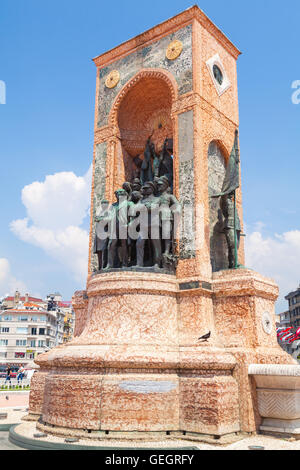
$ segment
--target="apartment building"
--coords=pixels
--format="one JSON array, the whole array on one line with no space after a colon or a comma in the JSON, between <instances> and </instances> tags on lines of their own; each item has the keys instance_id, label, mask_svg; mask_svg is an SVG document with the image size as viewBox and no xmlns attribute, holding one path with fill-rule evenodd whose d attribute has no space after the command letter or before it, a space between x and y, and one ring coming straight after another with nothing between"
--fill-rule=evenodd
<instances>
[{"instance_id":1,"label":"apartment building","mask_svg":"<svg viewBox=\"0 0 300 470\"><path fill-rule=\"evenodd\" d=\"M290 322L292 327L298 328L300 325L300 285L297 290L294 291L289 293L285 298L288 302L289 306Z\"/></svg>"},{"instance_id":2,"label":"apartment building","mask_svg":"<svg viewBox=\"0 0 300 470\"><path fill-rule=\"evenodd\" d=\"M291 326L290 312L288 310L277 315L278 320L280 320L276 324L277 327L283 327L287 328Z\"/></svg>"},{"instance_id":3,"label":"apartment building","mask_svg":"<svg viewBox=\"0 0 300 470\"><path fill-rule=\"evenodd\" d=\"M40 354L71 339L73 334L74 326L74 312L72 308L71 302L63 302L59 293L49 295L46 300L39 299L26 295L22 298L17 290L15 296L4 299L0 308L0 365L3 366L7 364L14 365L25 364Z\"/></svg>"},{"instance_id":4,"label":"apartment building","mask_svg":"<svg viewBox=\"0 0 300 470\"><path fill-rule=\"evenodd\" d=\"M286 328L291 327L295 330L300 327L300 285L297 290L291 292L284 297L288 302L289 309L286 311L281 313L277 316L279 321L275 326ZM290 343L287 341L283 341L277 340L282 348L300 362L300 340L297 340Z\"/></svg>"},{"instance_id":5,"label":"apartment building","mask_svg":"<svg viewBox=\"0 0 300 470\"><path fill-rule=\"evenodd\" d=\"M48 312L44 310L11 309L0 312L0 363L23 364L33 359L39 354L48 349L50 349L56 345L56 328L57 324L55 312Z\"/></svg>"}]
</instances>

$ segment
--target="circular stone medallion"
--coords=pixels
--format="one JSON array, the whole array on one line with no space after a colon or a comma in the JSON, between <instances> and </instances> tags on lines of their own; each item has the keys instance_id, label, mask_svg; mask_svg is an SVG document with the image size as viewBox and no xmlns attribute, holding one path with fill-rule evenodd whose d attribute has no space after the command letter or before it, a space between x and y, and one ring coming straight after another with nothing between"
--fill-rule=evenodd
<instances>
[{"instance_id":1,"label":"circular stone medallion","mask_svg":"<svg viewBox=\"0 0 300 470\"><path fill-rule=\"evenodd\" d=\"M270 334L271 334L272 330L272 320L271 316L269 312L264 312L262 316L261 323L262 321L262 326L265 333Z\"/></svg>"},{"instance_id":2,"label":"circular stone medallion","mask_svg":"<svg viewBox=\"0 0 300 470\"><path fill-rule=\"evenodd\" d=\"M106 79L105 84L107 88L114 88L118 83L120 79L120 73L116 70L114 70L110 72Z\"/></svg>"},{"instance_id":3,"label":"circular stone medallion","mask_svg":"<svg viewBox=\"0 0 300 470\"><path fill-rule=\"evenodd\" d=\"M183 48L183 46L182 42L178 40L173 40L169 45L166 51L166 55L167 59L172 60L176 59L181 53Z\"/></svg>"}]
</instances>

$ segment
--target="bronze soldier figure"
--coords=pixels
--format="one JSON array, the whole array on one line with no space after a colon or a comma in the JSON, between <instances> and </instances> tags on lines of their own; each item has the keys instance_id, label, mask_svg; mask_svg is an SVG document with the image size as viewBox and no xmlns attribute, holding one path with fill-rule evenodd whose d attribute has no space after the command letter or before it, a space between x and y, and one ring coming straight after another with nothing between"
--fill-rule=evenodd
<instances>
[{"instance_id":1,"label":"bronze soldier figure","mask_svg":"<svg viewBox=\"0 0 300 470\"><path fill-rule=\"evenodd\" d=\"M160 160L159 171L157 176L161 177L162 176L166 176L168 180L170 188L171 188L171 192L173 192L173 160L172 156L173 150L173 140L171 139L165 139L164 145L159 158Z\"/></svg>"},{"instance_id":2,"label":"bronze soldier figure","mask_svg":"<svg viewBox=\"0 0 300 470\"><path fill-rule=\"evenodd\" d=\"M122 186L122 190L123 189L127 192L128 196L128 200L132 199L131 198L132 188L132 184L129 182L124 182Z\"/></svg>"},{"instance_id":3,"label":"bronze soldier figure","mask_svg":"<svg viewBox=\"0 0 300 470\"><path fill-rule=\"evenodd\" d=\"M144 159L141 166L141 173L140 175L141 179L141 183L143 184L149 181L153 181L153 177L152 160L154 157L154 146L152 142L151 144L150 137L147 141L146 146L144 153Z\"/></svg>"},{"instance_id":4,"label":"bronze soldier figure","mask_svg":"<svg viewBox=\"0 0 300 470\"><path fill-rule=\"evenodd\" d=\"M139 203L141 219L139 236L136 242L137 262L137 267L143 267L146 261L150 262L151 260L144 260L145 246L146 240L149 240L149 248L152 249L152 266L159 268L161 261L161 241L159 235L159 198L154 195L155 187L154 183L151 181L145 183L142 188L142 198Z\"/></svg>"},{"instance_id":5,"label":"bronze soldier figure","mask_svg":"<svg viewBox=\"0 0 300 470\"><path fill-rule=\"evenodd\" d=\"M160 217L161 237L163 241L164 245L163 256L166 257L172 253L173 244L174 240L174 234L176 230L176 225L175 223L181 212L181 207L177 199L174 195L169 193L169 181L167 176L161 176L157 182L159 198L160 210Z\"/></svg>"},{"instance_id":6,"label":"bronze soldier figure","mask_svg":"<svg viewBox=\"0 0 300 470\"><path fill-rule=\"evenodd\" d=\"M234 203L234 192L221 196L220 205L224 218L224 231L228 248L228 256L229 268L232 269L235 267L235 236L236 234L237 246L238 251L240 240L241 228L240 221L237 210Z\"/></svg>"},{"instance_id":7,"label":"bronze soldier figure","mask_svg":"<svg viewBox=\"0 0 300 470\"><path fill-rule=\"evenodd\" d=\"M130 264L132 265L136 264L136 242L140 226L138 218L139 218L139 203L142 197L141 191L133 191L131 195L131 202L134 204L130 206L128 213L129 218L128 233L129 260Z\"/></svg>"},{"instance_id":8,"label":"bronze soldier figure","mask_svg":"<svg viewBox=\"0 0 300 470\"><path fill-rule=\"evenodd\" d=\"M101 200L101 211L99 215L100 216L96 216L95 221L96 222L94 244L93 253L97 254L98 260L98 271L104 268L107 262L107 255L108 239L109 235L108 233L110 216L109 211L109 201L105 200Z\"/></svg>"},{"instance_id":9,"label":"bronze soldier figure","mask_svg":"<svg viewBox=\"0 0 300 470\"><path fill-rule=\"evenodd\" d=\"M129 201L127 192L123 189L120 189L115 192L117 202L112 205L111 210L111 225L110 236L108 246L108 263L106 269L113 268L115 267L115 261L118 256L122 267L128 267L128 210L133 203ZM120 249L118 254L117 252L118 246Z\"/></svg>"}]
</instances>

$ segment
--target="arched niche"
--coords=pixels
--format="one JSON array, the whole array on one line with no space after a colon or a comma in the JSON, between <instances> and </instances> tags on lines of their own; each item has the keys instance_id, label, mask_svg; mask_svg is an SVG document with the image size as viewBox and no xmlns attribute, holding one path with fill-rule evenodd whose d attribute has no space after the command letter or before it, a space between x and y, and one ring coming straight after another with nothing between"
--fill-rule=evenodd
<instances>
[{"instance_id":1,"label":"arched niche","mask_svg":"<svg viewBox=\"0 0 300 470\"><path fill-rule=\"evenodd\" d=\"M160 152L166 138L173 139L173 128L171 116L171 111L174 95L171 84L165 77L160 74L148 73L142 74L129 85L119 97L116 112L116 123L120 139L120 143L118 155L118 180L131 181L137 176L138 168L134 162L134 158L139 156L142 160L147 140L151 135L151 140L155 146L156 153Z\"/></svg>"},{"instance_id":2,"label":"arched niche","mask_svg":"<svg viewBox=\"0 0 300 470\"><path fill-rule=\"evenodd\" d=\"M220 197L216 198L210 197L221 192L226 172L226 166L228 159L228 154L222 145L219 141L212 141L209 146L208 151L208 182L209 204L210 232L210 255L212 270L214 272L228 268L228 252L226 240L223 231L223 216L220 207Z\"/></svg>"}]
</instances>

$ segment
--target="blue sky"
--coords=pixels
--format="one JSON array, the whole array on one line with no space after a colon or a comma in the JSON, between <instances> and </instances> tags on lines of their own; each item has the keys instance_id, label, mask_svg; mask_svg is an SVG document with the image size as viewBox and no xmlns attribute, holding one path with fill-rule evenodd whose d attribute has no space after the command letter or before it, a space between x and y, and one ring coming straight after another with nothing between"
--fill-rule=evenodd
<instances>
[{"instance_id":1,"label":"blue sky","mask_svg":"<svg viewBox=\"0 0 300 470\"><path fill-rule=\"evenodd\" d=\"M72 264L73 253L86 257L74 240L74 253L68 251L65 240L54 241L59 244L57 251L51 246L51 226L63 228L63 201L67 200L75 183L77 190L72 204L85 200L90 178L89 169L92 159L95 81L96 70L92 58L192 6L191 1L173 0L142 2L134 0L109 2L90 0L65 0L46 2L38 0L2 0L0 20L0 79L6 83L6 104L0 104L0 153L2 166L1 181L0 271L0 296L13 291L16 287L44 296L51 291L59 290L65 299L70 298L75 290L84 288L85 274L79 275L83 264ZM240 120L240 138L244 213L247 235L247 265L277 280L281 288L281 296L299 285L300 234L299 230L300 106L292 103L292 83L300 78L298 43L300 4L298 0L287 0L284 4L276 0L243 2L235 0L203 0L197 4L243 53L238 60L238 73ZM69 224L79 227L78 238L84 242L89 223L84 203L76 217L69 213ZM38 208L34 203L35 191L44 191L44 204ZM57 183L62 203L55 206L52 195ZM61 177L46 180L46 176L60 174L70 179L65 186ZM287 303L280 301L277 310L284 309ZM11 224L27 218L28 222ZM32 224L40 230L33 231ZM33 186L34 182L46 183Z\"/></svg>"}]
</instances>

